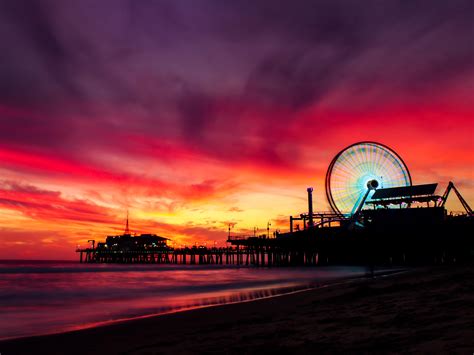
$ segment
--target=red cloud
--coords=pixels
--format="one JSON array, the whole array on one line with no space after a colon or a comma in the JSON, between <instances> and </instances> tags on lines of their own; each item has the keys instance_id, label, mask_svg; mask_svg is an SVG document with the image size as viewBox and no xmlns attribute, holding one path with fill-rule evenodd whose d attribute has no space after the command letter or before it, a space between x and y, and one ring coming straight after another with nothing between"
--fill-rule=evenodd
<instances>
[{"instance_id":1,"label":"red cloud","mask_svg":"<svg viewBox=\"0 0 474 355\"><path fill-rule=\"evenodd\" d=\"M70 221L94 223L109 224L113 222L113 218L110 215L107 209L85 200L68 200L62 197L60 192L44 190L31 185L23 185L11 182L0 183L0 207L18 211L31 218L46 221L62 221L66 220Z\"/></svg>"}]
</instances>

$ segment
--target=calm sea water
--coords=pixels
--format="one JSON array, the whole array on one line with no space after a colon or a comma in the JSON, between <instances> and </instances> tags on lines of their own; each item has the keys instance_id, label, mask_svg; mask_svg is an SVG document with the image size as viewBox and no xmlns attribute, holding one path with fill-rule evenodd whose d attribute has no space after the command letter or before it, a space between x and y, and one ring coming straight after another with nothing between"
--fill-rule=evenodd
<instances>
[{"instance_id":1,"label":"calm sea water","mask_svg":"<svg viewBox=\"0 0 474 355\"><path fill-rule=\"evenodd\" d=\"M0 261L0 339L52 333L91 327L116 321L220 304L250 300L310 288L334 280L365 275L366 268L357 267L279 268L230 267L208 266L79 264L74 262L32 261Z\"/></svg>"}]
</instances>

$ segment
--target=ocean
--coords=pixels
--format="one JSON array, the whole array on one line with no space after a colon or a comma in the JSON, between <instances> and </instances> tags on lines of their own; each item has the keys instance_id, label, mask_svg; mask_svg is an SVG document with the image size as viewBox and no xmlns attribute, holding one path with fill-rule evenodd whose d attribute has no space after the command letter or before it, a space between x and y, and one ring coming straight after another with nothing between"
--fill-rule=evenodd
<instances>
[{"instance_id":1,"label":"ocean","mask_svg":"<svg viewBox=\"0 0 474 355\"><path fill-rule=\"evenodd\" d=\"M150 265L82 264L77 262L59 261L0 261L0 339L49 334L92 327L125 320L227 303L239 302L317 287L339 279L362 276L367 272L364 267L265 268L228 266Z\"/></svg>"}]
</instances>

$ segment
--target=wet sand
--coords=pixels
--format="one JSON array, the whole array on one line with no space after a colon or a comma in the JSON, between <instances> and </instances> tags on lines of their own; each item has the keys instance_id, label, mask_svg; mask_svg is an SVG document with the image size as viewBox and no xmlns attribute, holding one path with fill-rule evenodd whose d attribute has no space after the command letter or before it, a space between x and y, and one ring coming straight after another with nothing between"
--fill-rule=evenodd
<instances>
[{"instance_id":1,"label":"wet sand","mask_svg":"<svg viewBox=\"0 0 474 355\"><path fill-rule=\"evenodd\" d=\"M450 352L470 354L474 353L474 266L465 267L423 268L396 275L359 280L308 291L266 299L201 309L137 320L74 332L0 342L1 355L16 354L52 354L179 353L249 353L259 352L324 353L379 353L402 352L443 353Z\"/></svg>"}]
</instances>

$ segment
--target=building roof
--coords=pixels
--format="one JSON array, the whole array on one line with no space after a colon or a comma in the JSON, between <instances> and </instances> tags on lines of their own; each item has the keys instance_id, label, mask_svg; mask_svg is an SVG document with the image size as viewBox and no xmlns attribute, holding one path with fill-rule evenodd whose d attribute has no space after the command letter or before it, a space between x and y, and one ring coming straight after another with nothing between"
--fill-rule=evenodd
<instances>
[{"instance_id":1,"label":"building roof","mask_svg":"<svg viewBox=\"0 0 474 355\"><path fill-rule=\"evenodd\" d=\"M372 200L392 199L395 198L408 197L410 198L422 196L433 195L435 191L438 184L434 183L435 184L411 185L413 186L395 187L391 188L377 189L371 199Z\"/></svg>"},{"instance_id":2,"label":"building roof","mask_svg":"<svg viewBox=\"0 0 474 355\"><path fill-rule=\"evenodd\" d=\"M122 239L129 238L127 239L144 238L149 238L158 240L162 240L162 241L171 239L163 237L153 234L147 234L135 235L127 234L123 234L121 235L111 236L107 236L107 238L117 238Z\"/></svg>"}]
</instances>

